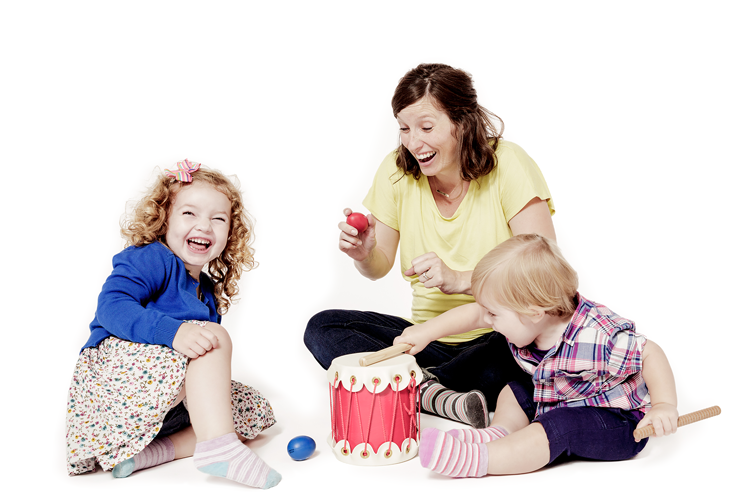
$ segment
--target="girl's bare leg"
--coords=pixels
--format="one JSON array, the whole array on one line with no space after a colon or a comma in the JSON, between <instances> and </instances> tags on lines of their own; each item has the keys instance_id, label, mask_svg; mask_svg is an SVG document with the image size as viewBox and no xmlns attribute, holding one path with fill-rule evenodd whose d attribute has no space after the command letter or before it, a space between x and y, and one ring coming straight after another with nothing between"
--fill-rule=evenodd
<instances>
[{"instance_id":1,"label":"girl's bare leg","mask_svg":"<svg viewBox=\"0 0 750 500\"><path fill-rule=\"evenodd\" d=\"M228 334L219 324L205 325L217 336L219 345L198 358L192 359L188 366L185 385L189 413L195 438L194 451L194 463L199 470L208 474L229 479L247 485L265 489L273 487L281 480L281 476L264 462L239 440L235 434L231 406L231 366L232 344ZM184 437L186 448L189 442L187 431L179 440Z\"/></svg>"},{"instance_id":2,"label":"girl's bare leg","mask_svg":"<svg viewBox=\"0 0 750 500\"><path fill-rule=\"evenodd\" d=\"M220 326L211 324L206 326L218 337L219 346L190 361L188 365L185 383L185 388L191 422L197 442L206 441L235 431L231 410L231 370L232 342L226 330Z\"/></svg>"},{"instance_id":3,"label":"girl's bare leg","mask_svg":"<svg viewBox=\"0 0 750 500\"><path fill-rule=\"evenodd\" d=\"M486 444L488 455L488 465L487 474L495 475L517 474L530 472L540 469L549 463L550 454L547 436L541 424L535 422L514 433Z\"/></svg>"},{"instance_id":4,"label":"girl's bare leg","mask_svg":"<svg viewBox=\"0 0 750 500\"><path fill-rule=\"evenodd\" d=\"M173 443L175 451L175 460L193 456L195 450L195 446L197 442L195 431L191 426L185 428L166 437ZM185 384L172 406L173 408L182 402L186 395ZM248 439L238 434L237 436L243 443Z\"/></svg>"}]
</instances>

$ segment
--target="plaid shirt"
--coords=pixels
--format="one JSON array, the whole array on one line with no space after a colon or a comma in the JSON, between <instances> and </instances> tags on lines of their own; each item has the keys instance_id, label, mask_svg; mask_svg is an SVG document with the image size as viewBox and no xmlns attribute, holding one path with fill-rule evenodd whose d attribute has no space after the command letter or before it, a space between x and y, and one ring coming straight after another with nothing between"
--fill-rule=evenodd
<instances>
[{"instance_id":1,"label":"plaid shirt","mask_svg":"<svg viewBox=\"0 0 750 500\"><path fill-rule=\"evenodd\" d=\"M537 404L537 416L558 407L571 406L588 406L649 410L650 398L642 373L642 354L647 338L635 332L634 323L617 315L606 307L587 300L578 294L578 308L567 328L554 347L549 350L541 361L536 361L529 348L521 348L509 343L511 349L519 365L532 376L535 388L534 399Z\"/></svg>"}]
</instances>

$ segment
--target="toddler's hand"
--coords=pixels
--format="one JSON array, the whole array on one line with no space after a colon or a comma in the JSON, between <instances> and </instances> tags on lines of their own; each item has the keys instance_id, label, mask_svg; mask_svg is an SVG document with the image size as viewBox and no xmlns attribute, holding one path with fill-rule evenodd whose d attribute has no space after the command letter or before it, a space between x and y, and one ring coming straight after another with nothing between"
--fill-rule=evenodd
<instances>
[{"instance_id":1,"label":"toddler's hand","mask_svg":"<svg viewBox=\"0 0 750 500\"><path fill-rule=\"evenodd\" d=\"M422 339L422 336L414 331L417 325L405 328L400 336L394 338L393 343L394 345L399 344L409 344L413 346L411 350L407 351L407 354L415 355L424 349L430 342Z\"/></svg>"},{"instance_id":2,"label":"toddler's hand","mask_svg":"<svg viewBox=\"0 0 750 500\"><path fill-rule=\"evenodd\" d=\"M677 429L678 412L676 406L669 403L656 403L651 409L643 418L636 428L638 429L646 426L650 424L654 427L654 435L658 437L674 433Z\"/></svg>"},{"instance_id":3,"label":"toddler's hand","mask_svg":"<svg viewBox=\"0 0 750 500\"><path fill-rule=\"evenodd\" d=\"M176 334L172 345L175 350L187 356L192 359L197 358L214 348L219 346L218 337L208 329L193 323L184 322L179 328Z\"/></svg>"}]
</instances>

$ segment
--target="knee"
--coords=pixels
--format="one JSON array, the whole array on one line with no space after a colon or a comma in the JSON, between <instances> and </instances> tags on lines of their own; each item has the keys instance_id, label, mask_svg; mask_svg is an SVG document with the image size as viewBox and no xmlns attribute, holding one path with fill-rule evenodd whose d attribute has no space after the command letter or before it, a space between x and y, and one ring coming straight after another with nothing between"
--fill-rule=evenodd
<instances>
[{"instance_id":1,"label":"knee","mask_svg":"<svg viewBox=\"0 0 750 500\"><path fill-rule=\"evenodd\" d=\"M316 347L319 343L320 339L324 337L326 332L330 327L332 316L335 311L331 310L326 310L316 314L309 320L304 333L303 339L305 344L309 351L314 352Z\"/></svg>"},{"instance_id":2,"label":"knee","mask_svg":"<svg viewBox=\"0 0 750 500\"><path fill-rule=\"evenodd\" d=\"M342 320L339 310L327 310L316 314L309 320L304 333L304 343L307 349L324 369L328 369L333 359L339 355L340 349L338 349L340 339L338 334L342 326L347 322Z\"/></svg>"},{"instance_id":3,"label":"knee","mask_svg":"<svg viewBox=\"0 0 750 500\"><path fill-rule=\"evenodd\" d=\"M231 350L233 346L232 345L232 341L229 333L224 327L217 323L209 323L204 327L215 335L218 341L219 348Z\"/></svg>"}]
</instances>

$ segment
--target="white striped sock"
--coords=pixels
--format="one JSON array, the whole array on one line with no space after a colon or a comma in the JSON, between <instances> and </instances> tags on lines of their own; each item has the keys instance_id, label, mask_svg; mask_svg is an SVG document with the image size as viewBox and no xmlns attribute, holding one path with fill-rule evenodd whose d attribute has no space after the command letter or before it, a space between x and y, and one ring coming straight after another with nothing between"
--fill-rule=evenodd
<instances>
[{"instance_id":1,"label":"white striped sock","mask_svg":"<svg viewBox=\"0 0 750 500\"><path fill-rule=\"evenodd\" d=\"M210 440L197 443L194 458L194 464L201 471L208 474L229 479L247 485L265 489L275 486L281 480L281 476L241 442L233 432Z\"/></svg>"}]
</instances>

